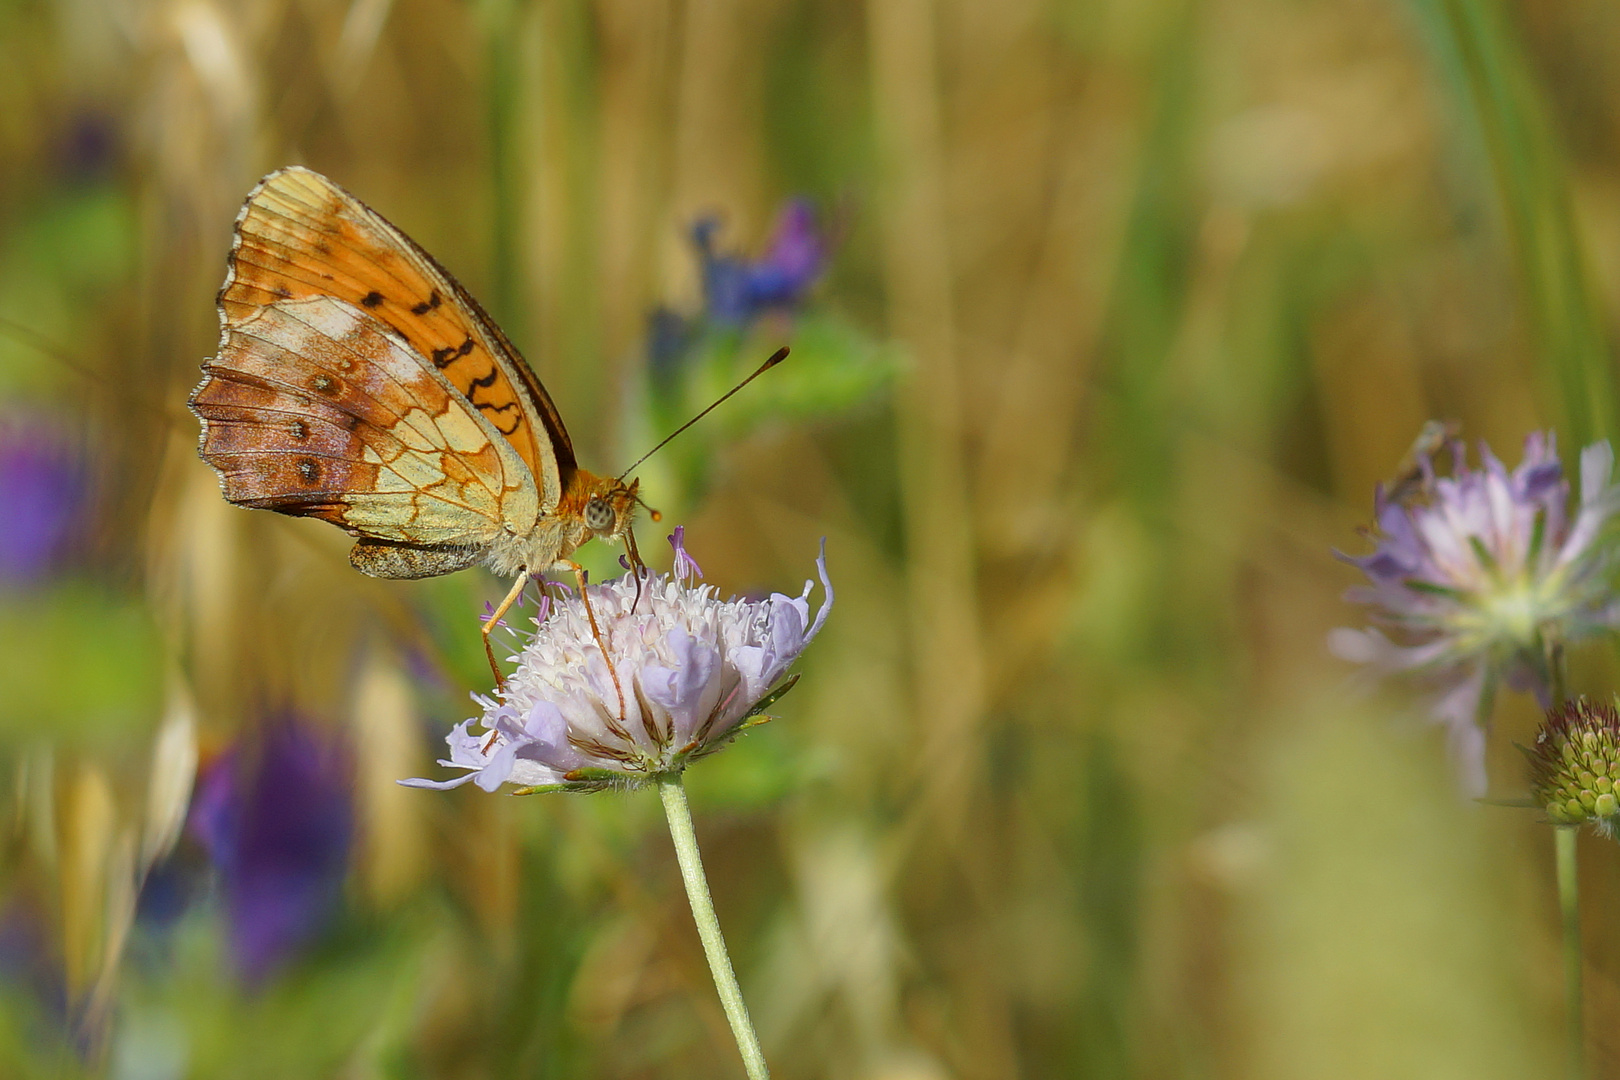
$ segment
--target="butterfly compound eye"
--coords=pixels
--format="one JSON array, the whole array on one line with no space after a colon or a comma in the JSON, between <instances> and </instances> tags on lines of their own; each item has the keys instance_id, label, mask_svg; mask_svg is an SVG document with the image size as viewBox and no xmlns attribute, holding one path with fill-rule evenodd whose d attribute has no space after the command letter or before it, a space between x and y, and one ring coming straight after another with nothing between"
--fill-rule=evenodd
<instances>
[{"instance_id":1,"label":"butterfly compound eye","mask_svg":"<svg viewBox=\"0 0 1620 1080\"><path fill-rule=\"evenodd\" d=\"M583 512L584 523L594 531L601 531L609 529L614 525L616 518L613 510L605 500L599 497L593 497L587 503Z\"/></svg>"}]
</instances>

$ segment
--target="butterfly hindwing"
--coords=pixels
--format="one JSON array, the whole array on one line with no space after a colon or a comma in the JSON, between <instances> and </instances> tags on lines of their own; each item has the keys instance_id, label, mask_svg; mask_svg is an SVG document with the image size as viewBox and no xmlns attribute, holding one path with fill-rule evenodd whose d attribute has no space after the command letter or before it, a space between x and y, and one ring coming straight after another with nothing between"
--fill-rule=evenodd
<instances>
[{"instance_id":1,"label":"butterfly hindwing","mask_svg":"<svg viewBox=\"0 0 1620 1080\"><path fill-rule=\"evenodd\" d=\"M421 362L412 345L359 308L329 295L262 305L228 325L219 356L203 365L207 376L192 395L192 407L205 422L201 454L219 471L225 496L236 504L329 520L368 540L446 550L431 560L439 574L472 563L505 529L528 530L541 514L539 494L530 469L488 419L437 370ZM426 576L422 573L394 573L386 576Z\"/></svg>"},{"instance_id":2,"label":"butterfly hindwing","mask_svg":"<svg viewBox=\"0 0 1620 1080\"><path fill-rule=\"evenodd\" d=\"M231 268L219 302L227 339L235 326L269 306L314 296L334 297L386 326L506 441L533 474L542 514L555 508L575 466L572 447L556 408L523 359L475 301L435 260L377 213L318 173L294 166L268 175L249 197L237 221Z\"/></svg>"}]
</instances>

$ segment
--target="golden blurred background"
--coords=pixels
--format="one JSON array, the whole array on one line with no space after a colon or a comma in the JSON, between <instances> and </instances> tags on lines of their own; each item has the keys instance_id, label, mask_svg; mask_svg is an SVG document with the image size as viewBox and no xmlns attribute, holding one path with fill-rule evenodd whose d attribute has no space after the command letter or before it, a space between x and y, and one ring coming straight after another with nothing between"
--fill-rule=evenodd
<instances>
[{"instance_id":1,"label":"golden blurred background","mask_svg":"<svg viewBox=\"0 0 1620 1080\"><path fill-rule=\"evenodd\" d=\"M710 1077L741 1076L651 793L524 798L407 790L487 685L475 619L504 586L480 569L426 582L376 582L351 571L339 529L226 505L183 403L219 336L214 302L237 208L260 174L290 162L322 170L409 232L482 300L551 388L587 467L611 473L783 342L795 356L641 470L665 524L640 528L649 558L673 523L721 591L797 591L825 535L838 605L777 720L690 774L699 832L743 986L780 1079L1525 1077L1564 1074L1551 831L1529 810L1466 803L1412 687L1369 692L1323 642L1364 615L1341 600L1373 497L1428 418L1454 419L1513 464L1528 431L1556 427L1564 455L1620 429L1611 345L1620 309L1620 10L1606 3L1328 0L0 0L0 550L0 778L8 827L0 867L0 1074L9 1077ZM1591 836L1582 841L1591 1076L1620 1076L1620 859ZM717 316L708 271L764 266L779 213L796 196L814 207L824 257L788 301L740 319ZM1533 705L1505 700L1489 749L1493 797L1520 800ZM1608 695L1617 667L1603 651L1577 658L1576 689Z\"/></svg>"}]
</instances>

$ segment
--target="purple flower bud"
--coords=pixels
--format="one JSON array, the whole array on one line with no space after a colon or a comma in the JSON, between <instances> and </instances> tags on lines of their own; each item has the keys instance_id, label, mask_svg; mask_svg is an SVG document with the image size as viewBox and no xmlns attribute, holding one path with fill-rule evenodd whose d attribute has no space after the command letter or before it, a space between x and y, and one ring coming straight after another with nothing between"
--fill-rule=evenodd
<instances>
[{"instance_id":1,"label":"purple flower bud","mask_svg":"<svg viewBox=\"0 0 1620 1080\"><path fill-rule=\"evenodd\" d=\"M714 218L703 218L693 226L693 239L702 263L706 313L710 320L721 325L744 326L768 311L789 309L797 305L822 274L826 261L826 243L817 225L814 209L806 199L793 199L783 208L765 253L755 261L718 251L714 240L720 226Z\"/></svg>"}]
</instances>

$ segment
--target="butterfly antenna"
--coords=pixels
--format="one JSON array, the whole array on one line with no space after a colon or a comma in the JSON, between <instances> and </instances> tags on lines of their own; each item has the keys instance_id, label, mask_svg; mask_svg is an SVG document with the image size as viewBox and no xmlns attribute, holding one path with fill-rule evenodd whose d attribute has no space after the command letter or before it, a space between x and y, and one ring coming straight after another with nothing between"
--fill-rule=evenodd
<instances>
[{"instance_id":1,"label":"butterfly antenna","mask_svg":"<svg viewBox=\"0 0 1620 1080\"><path fill-rule=\"evenodd\" d=\"M723 395L662 440L617 477L621 481L655 453L766 371L778 364L788 356L790 351L788 347L784 346L774 353L756 370Z\"/></svg>"},{"instance_id":2,"label":"butterfly antenna","mask_svg":"<svg viewBox=\"0 0 1620 1080\"><path fill-rule=\"evenodd\" d=\"M98 380L102 378L100 373L81 363L65 348L59 345L43 334L23 324L0 315L0 328L13 338L56 360L87 379Z\"/></svg>"}]
</instances>

